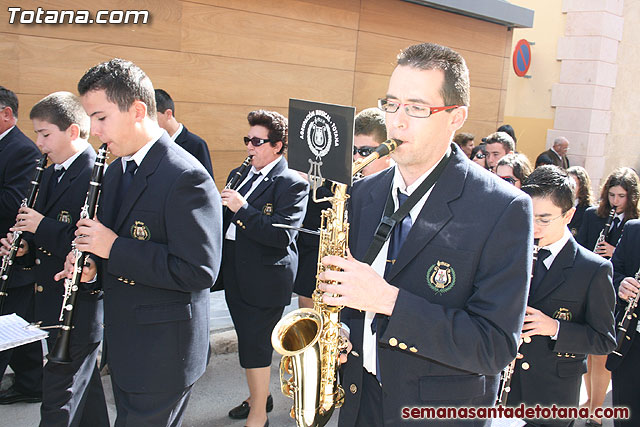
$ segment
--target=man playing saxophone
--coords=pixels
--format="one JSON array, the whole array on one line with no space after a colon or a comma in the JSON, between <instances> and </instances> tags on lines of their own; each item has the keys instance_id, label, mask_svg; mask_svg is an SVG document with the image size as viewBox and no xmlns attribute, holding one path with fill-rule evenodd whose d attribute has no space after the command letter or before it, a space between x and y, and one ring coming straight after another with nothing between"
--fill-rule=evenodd
<instances>
[{"instance_id":1,"label":"man playing saxophone","mask_svg":"<svg viewBox=\"0 0 640 427\"><path fill-rule=\"evenodd\" d=\"M397 166L357 182L353 188L350 211L350 247L353 257L325 256L322 263L337 267L343 271L325 270L320 276L324 303L349 307L346 314L353 349L343 367L344 405L340 411L339 426L397 426L409 421L403 418L403 408L431 406L492 406L496 399L500 371L515 357L524 313L532 259L532 219L530 199L507 183L473 164L452 142L453 134L464 125L469 104L468 70L462 57L447 47L427 43L408 47L400 54L386 94L379 102L379 108L385 112L388 137L403 141L392 156ZM408 211L388 233L394 210ZM471 425L489 425L487 420L479 420ZM460 420L451 420L448 425L460 425Z\"/></svg>"}]
</instances>

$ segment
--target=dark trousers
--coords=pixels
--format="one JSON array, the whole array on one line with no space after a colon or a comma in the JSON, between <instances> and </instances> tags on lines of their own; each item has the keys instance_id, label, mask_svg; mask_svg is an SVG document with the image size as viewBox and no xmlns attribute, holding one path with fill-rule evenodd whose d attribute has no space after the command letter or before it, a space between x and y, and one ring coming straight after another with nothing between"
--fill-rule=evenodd
<instances>
[{"instance_id":1,"label":"dark trousers","mask_svg":"<svg viewBox=\"0 0 640 427\"><path fill-rule=\"evenodd\" d=\"M73 346L73 336L71 340L70 355L72 360L71 364L61 364L49 362L44 366L43 387L43 399L41 407L41 427L47 427L58 426L63 427L76 426L109 427L109 422L106 402L99 371L96 365L99 343L92 343Z\"/></svg>"},{"instance_id":2,"label":"dark trousers","mask_svg":"<svg viewBox=\"0 0 640 427\"><path fill-rule=\"evenodd\" d=\"M192 385L182 390L162 392L136 393L127 392L118 387L112 376L112 382L113 390L117 412L117 416L114 427L177 427L181 426L184 413L188 403L191 392Z\"/></svg>"},{"instance_id":3,"label":"dark trousers","mask_svg":"<svg viewBox=\"0 0 640 427\"><path fill-rule=\"evenodd\" d=\"M382 392L382 388L375 376L365 370L363 373L362 387L362 392L356 426L380 427L384 427Z\"/></svg>"},{"instance_id":4,"label":"dark trousers","mask_svg":"<svg viewBox=\"0 0 640 427\"><path fill-rule=\"evenodd\" d=\"M616 369L612 371L612 402L614 407L628 407L631 411L629 420L614 420L614 427L639 426L640 420L640 334L635 332L636 335L630 348L621 363Z\"/></svg>"},{"instance_id":5,"label":"dark trousers","mask_svg":"<svg viewBox=\"0 0 640 427\"><path fill-rule=\"evenodd\" d=\"M15 381L13 386L15 390L23 394L33 396L40 396L42 393L42 380L43 364L42 343L38 341L1 352L0 353L0 378L3 376L7 366L11 366L15 374ZM30 323L34 321L34 285L21 286L23 287L11 288L8 291L9 295L5 299L3 310L3 314L8 314L15 313Z\"/></svg>"}]
</instances>

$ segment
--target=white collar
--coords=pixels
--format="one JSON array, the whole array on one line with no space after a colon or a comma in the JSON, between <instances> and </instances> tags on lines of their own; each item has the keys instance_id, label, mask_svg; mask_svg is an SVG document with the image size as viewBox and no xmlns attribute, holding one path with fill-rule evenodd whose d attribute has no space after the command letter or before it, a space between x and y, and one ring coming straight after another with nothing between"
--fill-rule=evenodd
<instances>
[{"instance_id":1,"label":"white collar","mask_svg":"<svg viewBox=\"0 0 640 427\"><path fill-rule=\"evenodd\" d=\"M139 167L146 156L148 152L155 143L161 136L164 131L162 128L158 128L157 136L153 137L150 141L143 146L135 153L133 155L121 157L121 162L123 170L123 173L126 172L126 165L129 160L134 160L137 166Z\"/></svg>"},{"instance_id":2,"label":"white collar","mask_svg":"<svg viewBox=\"0 0 640 427\"><path fill-rule=\"evenodd\" d=\"M256 174L260 173L265 178L276 165L280 160L282 157L282 155L278 155L278 157L274 160L268 164L263 167L260 171L257 171L253 165L250 171L254 174Z\"/></svg>"},{"instance_id":3,"label":"white collar","mask_svg":"<svg viewBox=\"0 0 640 427\"><path fill-rule=\"evenodd\" d=\"M1 134L0 135L0 140L2 140L15 126L15 125L11 127Z\"/></svg>"},{"instance_id":4,"label":"white collar","mask_svg":"<svg viewBox=\"0 0 640 427\"><path fill-rule=\"evenodd\" d=\"M182 131L184 127L182 123L179 123L179 126L177 130L174 134L170 136L171 140L175 142L175 141Z\"/></svg>"},{"instance_id":5,"label":"white collar","mask_svg":"<svg viewBox=\"0 0 640 427\"><path fill-rule=\"evenodd\" d=\"M68 170L75 160L85 151L89 144L86 140L79 140L78 143L79 149L76 153L60 164L55 164L54 169L58 170L64 167L65 171Z\"/></svg>"}]
</instances>

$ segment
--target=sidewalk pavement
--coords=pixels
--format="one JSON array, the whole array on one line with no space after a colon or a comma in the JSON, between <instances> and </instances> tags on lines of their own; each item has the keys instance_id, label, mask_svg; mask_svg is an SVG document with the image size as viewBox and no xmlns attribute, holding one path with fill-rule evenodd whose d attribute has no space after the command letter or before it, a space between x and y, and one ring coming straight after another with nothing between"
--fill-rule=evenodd
<instances>
[{"instance_id":1,"label":"sidewalk pavement","mask_svg":"<svg viewBox=\"0 0 640 427\"><path fill-rule=\"evenodd\" d=\"M227 310L223 292L212 293L211 308L212 313L211 326L211 339L213 354L206 372L195 384L185 415L183 427L243 427L244 420L233 420L227 417L228 410L240 403L249 396L243 370L239 366L237 355L237 338ZM270 425L274 427L294 427L296 422L288 416L293 402L280 392L279 369L280 355L274 352L271 368L271 384L270 388L274 401L274 409L269 415ZM18 403L12 405L0 406L0 426L19 427L36 426L39 422L39 404ZM106 394L111 426L115 421L116 415L111 386L110 376L104 375L102 379ZM327 424L327 427L337 427L338 410ZM0 388L4 390L10 385L10 375L5 375ZM293 299L291 305L286 308L285 313L297 308L297 298ZM514 425L513 420L493 424L504 427ZM611 406L611 394L609 390L605 402L605 406ZM613 420L604 420L603 427L613 427ZM583 386L580 401L586 401L586 394ZM577 420L575 427L585 426L584 420Z\"/></svg>"}]
</instances>

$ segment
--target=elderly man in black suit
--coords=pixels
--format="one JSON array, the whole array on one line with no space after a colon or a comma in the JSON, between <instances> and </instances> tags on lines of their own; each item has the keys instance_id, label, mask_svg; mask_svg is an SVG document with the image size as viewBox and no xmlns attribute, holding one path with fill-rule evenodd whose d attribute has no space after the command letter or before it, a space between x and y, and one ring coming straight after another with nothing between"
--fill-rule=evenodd
<instances>
[{"instance_id":1,"label":"elderly man in black suit","mask_svg":"<svg viewBox=\"0 0 640 427\"><path fill-rule=\"evenodd\" d=\"M272 407L272 400L269 396L270 367L272 358L271 333L290 301L298 263L298 254L295 241L297 232L272 226L275 224L284 224L299 228L305 215L308 193L308 183L296 172L288 168L284 153L287 147L288 127L287 119L277 112L258 110L248 114L249 131L244 140L249 155L253 155L251 168L242 179L238 190L226 189L222 191L222 200L227 209L224 218L224 239L223 277L226 299L238 337L238 348L240 364L245 369L250 395L246 400L229 412L229 416L236 419L247 418L246 425L250 427L268 426L269 422L266 412ZM229 179L235 174L235 170L229 174Z\"/></svg>"},{"instance_id":2,"label":"elderly man in black suit","mask_svg":"<svg viewBox=\"0 0 640 427\"><path fill-rule=\"evenodd\" d=\"M577 407L579 403L581 379L587 368L587 354L608 354L615 346L614 316L615 294L612 282L612 268L611 263L579 245L568 228L575 210L574 203L575 188L571 179L563 170L555 166L541 166L532 173L521 189L532 197L534 218L534 237L539 240L539 249L531 283L522 337L524 341L520 349L522 357L517 359L508 400L508 406L528 405ZM574 420L564 419L548 420L528 420L529 426L571 426Z\"/></svg>"},{"instance_id":3,"label":"elderly man in black suit","mask_svg":"<svg viewBox=\"0 0 640 427\"><path fill-rule=\"evenodd\" d=\"M209 291L218 273L221 254L222 211L220 197L211 177L198 161L170 139L157 123L154 91L151 81L142 70L129 61L115 59L92 67L80 80L78 88L83 106L91 119L91 132L107 145L112 154L121 157L112 162L105 174L97 219L83 219L78 222L75 241L78 249L94 255L83 275L83 280L94 277L96 273L104 291L104 311L106 358L110 368L117 413L116 426L180 426L194 382L205 372L209 356ZM68 256L65 268L58 276L71 275L72 265Z\"/></svg>"},{"instance_id":4,"label":"elderly man in black suit","mask_svg":"<svg viewBox=\"0 0 640 427\"><path fill-rule=\"evenodd\" d=\"M22 200L27 194L30 181L34 175L36 162L41 155L35 144L17 128L18 112L18 100L14 92L0 85L0 237L6 236L9 230L16 222L16 216ZM0 393L0 404L9 404L19 402L40 402L42 392L42 347L40 341L8 350L0 353L0 379L9 364L15 373L15 381L12 387ZM6 296L4 296L3 314L15 313L29 321L33 321L34 293L34 277L30 267L17 262L11 270L11 275L8 279Z\"/></svg>"},{"instance_id":5,"label":"elderly man in black suit","mask_svg":"<svg viewBox=\"0 0 640 427\"><path fill-rule=\"evenodd\" d=\"M179 123L175 117L175 106L174 102L168 93L162 89L155 89L155 97L157 109L157 117L159 126L167 131L172 140L181 146L199 160L213 178L212 164L208 147L206 142L199 136L191 132L181 123Z\"/></svg>"},{"instance_id":6,"label":"elderly man in black suit","mask_svg":"<svg viewBox=\"0 0 640 427\"><path fill-rule=\"evenodd\" d=\"M612 402L614 407L628 407L630 411L630 418L626 420L620 419L614 419L614 427L628 427L637 426L640 421L640 373L638 368L640 361L640 326L637 315L640 314L640 310L637 306L632 313L632 317L627 328L625 338L618 337L623 343L619 351L620 355L613 353L608 356L606 367L611 371L612 387ZM640 291L640 284L638 280L638 273L640 269L640 220L635 219L627 222L624 227L621 238L613 254L612 261L614 268L614 284L618 292L618 315L620 320L628 305L630 298L638 298Z\"/></svg>"},{"instance_id":7,"label":"elderly man in black suit","mask_svg":"<svg viewBox=\"0 0 640 427\"><path fill-rule=\"evenodd\" d=\"M357 182L352 189L350 247L353 258L325 257L323 263L338 267L344 271L324 271L321 275L324 303L353 308L348 313L351 343L353 347L343 367L343 384L347 398L340 411L339 426L398 426L413 420L403 418L403 408L433 406L492 406L496 399L500 372L515 356L526 303L527 285L531 269L532 237L531 201L527 196L496 176L474 165L452 141L453 135L465 122L469 101L468 71L463 57L447 47L427 43L408 47L400 54L385 97L379 101L379 108L385 111L388 137L404 141L392 155L395 167ZM411 207L407 215L398 219L389 239L382 246L369 249L381 219L407 203ZM488 425L489 420L474 420L471 425ZM460 420L449 420L448 425L460 425ZM371 266L361 261L373 258ZM386 233L379 233L383 242Z\"/></svg>"},{"instance_id":8,"label":"elderly man in black suit","mask_svg":"<svg viewBox=\"0 0 640 427\"><path fill-rule=\"evenodd\" d=\"M56 92L39 101L32 109L30 114L37 136L36 144L52 163L44 172L40 191L34 208L22 207L14 229L24 232L26 247L20 255L31 260L37 281L35 301L35 318L47 327L60 325L59 317L65 288L62 281L54 282L54 275L62 269L76 229L75 222L80 216L97 154L87 141L90 126L88 117L76 96L68 92ZM41 426L69 426L76 425L109 426L108 414L102 384L96 362L99 344L102 339L102 325L103 311L101 290L82 288L79 293L71 333L69 352L71 356L71 364L61 364L50 361L44 366L43 385L43 402L41 406ZM52 329L47 340L49 351L54 349L59 329ZM5 251L11 243L4 239Z\"/></svg>"},{"instance_id":9,"label":"elderly man in black suit","mask_svg":"<svg viewBox=\"0 0 640 427\"><path fill-rule=\"evenodd\" d=\"M559 137L554 140L553 146L549 149L540 154L536 160L536 165L541 164L547 164L542 162L542 159L549 159L553 165L566 169L570 167L569 161L566 155L568 151L569 147L569 142L567 138L563 137Z\"/></svg>"}]
</instances>

